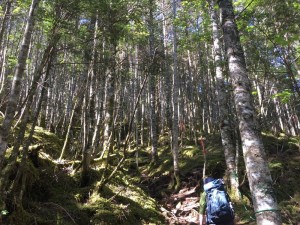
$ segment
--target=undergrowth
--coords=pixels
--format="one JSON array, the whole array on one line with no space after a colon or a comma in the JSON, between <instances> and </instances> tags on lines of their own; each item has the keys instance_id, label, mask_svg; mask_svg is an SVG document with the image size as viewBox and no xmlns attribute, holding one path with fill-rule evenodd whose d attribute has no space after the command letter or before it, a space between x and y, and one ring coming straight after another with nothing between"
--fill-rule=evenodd
<instances>
[{"instance_id":1,"label":"undergrowth","mask_svg":"<svg viewBox=\"0 0 300 225\"><path fill-rule=\"evenodd\" d=\"M84 225L151 225L162 225L167 224L159 209L159 200L173 192L169 185L172 181L172 157L170 148L165 138L161 139L158 155L158 162L150 165L149 149L139 146L138 153L136 148L132 148L123 168L117 172L113 179L100 192L97 187L103 171L96 161L91 167L89 185L85 187L80 187L80 172L74 173L73 168L79 163L71 158L62 162L56 160L59 156L63 141L51 133L45 131L41 128L37 128L33 144L42 146L35 161L28 161L27 169L28 173L28 184L24 198L23 209L10 212L6 212L2 215L4 224L25 225L29 224L48 225L69 225L73 224ZM280 138L265 134L263 138L270 168L284 224L296 224L300 219L300 163L299 140L295 138L281 137ZM202 191L201 186L202 170L204 162L203 149L193 143L181 143L179 155L182 184L197 187L197 192ZM207 154L207 175L214 175L209 172L213 171L226 180L225 171L226 167L219 135L207 135L205 142L205 150ZM239 224L255 224L253 211L250 200L244 196L242 201L234 200L236 214ZM240 153L240 165L239 176L243 177L245 173L243 162L242 153ZM195 180L193 182L189 180L192 176Z\"/></svg>"}]
</instances>

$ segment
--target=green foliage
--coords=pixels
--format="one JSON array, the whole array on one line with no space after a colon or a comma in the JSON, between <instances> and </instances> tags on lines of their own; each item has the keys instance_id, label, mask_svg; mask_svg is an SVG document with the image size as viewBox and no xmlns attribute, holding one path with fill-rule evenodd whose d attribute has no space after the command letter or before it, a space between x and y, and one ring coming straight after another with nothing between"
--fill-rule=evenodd
<instances>
[{"instance_id":1,"label":"green foliage","mask_svg":"<svg viewBox=\"0 0 300 225\"><path fill-rule=\"evenodd\" d=\"M10 56L12 57L8 57L8 65L11 67L15 67L17 65L17 61L18 62L16 57L14 56Z\"/></svg>"},{"instance_id":2,"label":"green foliage","mask_svg":"<svg viewBox=\"0 0 300 225\"><path fill-rule=\"evenodd\" d=\"M278 169L282 169L282 165L283 166L281 162L271 162L269 165L269 166L271 170Z\"/></svg>"},{"instance_id":3,"label":"green foliage","mask_svg":"<svg viewBox=\"0 0 300 225\"><path fill-rule=\"evenodd\" d=\"M143 22L139 22L135 23L136 22L132 22L128 24L123 28L125 29L127 33L126 40L130 41L134 43L135 42L140 42L144 43L146 42L149 35L149 31L147 30L146 26Z\"/></svg>"},{"instance_id":4,"label":"green foliage","mask_svg":"<svg viewBox=\"0 0 300 225\"><path fill-rule=\"evenodd\" d=\"M291 91L287 89L283 90L283 91L272 96L274 98L278 98L284 103L288 103L290 99L290 98L292 95Z\"/></svg>"},{"instance_id":5,"label":"green foliage","mask_svg":"<svg viewBox=\"0 0 300 225\"><path fill-rule=\"evenodd\" d=\"M27 13L29 8L31 4L31 0L17 0L16 3L16 8L15 6L12 12L12 14L17 15L23 13Z\"/></svg>"},{"instance_id":6,"label":"green foliage","mask_svg":"<svg viewBox=\"0 0 300 225\"><path fill-rule=\"evenodd\" d=\"M181 5L178 9L177 16L173 21L176 28L177 33L178 45L178 49L179 53L184 53L188 50L192 50L198 47L200 42L206 40L210 40L211 31L210 26L211 26L209 14L206 12L207 8L207 1L192 1L182 1Z\"/></svg>"},{"instance_id":7,"label":"green foliage","mask_svg":"<svg viewBox=\"0 0 300 225\"><path fill-rule=\"evenodd\" d=\"M20 7L15 7L13 11L12 12L13 14L17 14L20 13L20 12L22 8L19 6Z\"/></svg>"}]
</instances>

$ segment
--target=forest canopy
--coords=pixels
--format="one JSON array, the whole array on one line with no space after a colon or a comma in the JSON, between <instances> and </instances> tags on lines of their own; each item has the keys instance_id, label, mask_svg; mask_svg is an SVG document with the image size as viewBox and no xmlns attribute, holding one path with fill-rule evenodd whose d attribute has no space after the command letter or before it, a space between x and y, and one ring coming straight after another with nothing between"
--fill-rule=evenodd
<instances>
[{"instance_id":1,"label":"forest canopy","mask_svg":"<svg viewBox=\"0 0 300 225\"><path fill-rule=\"evenodd\" d=\"M133 197L140 193L149 203L148 213L163 221L154 202L133 186L138 184L149 190L158 177L164 177L169 194L179 193L186 184L186 175L197 169L196 183L192 183L197 197L204 176L215 175L224 178L233 198L239 203L244 201L240 194L247 195L246 203L253 212L257 224L296 224L299 202L295 208L286 208L299 194L299 190L288 191L283 189L284 176L288 174L296 175L300 167L294 167L294 160L299 158L300 100L300 2L291 0L117 0L4 0L0 2L0 74L0 224L18 224L24 217L24 224L32 224L32 219L39 216L23 216L39 204L67 210L67 206L62 206L49 197L41 198L47 175L61 173L66 182L84 192L73 196L79 204L91 203L88 209L75 209L85 213L81 222L68 213L65 219L74 224L87 224L84 216L93 215L95 219L89 224L120 224L118 219L105 223L101 223L102 209L109 214L114 210L108 202L112 201L127 188L120 188L116 183L120 183L134 192ZM146 221L138 211L139 224L157 223L157 221ZM278 190L285 191L290 198L287 203ZM124 213L128 207L121 204L116 213ZM91 196L103 197L101 204ZM292 157L284 163L275 160L287 158ZM62 224L67 221L60 218L56 222ZM55 186L55 191L59 193L61 186ZM49 224L42 219L37 224ZM164 190L157 190L162 198ZM126 181L118 180L123 176Z\"/></svg>"}]
</instances>

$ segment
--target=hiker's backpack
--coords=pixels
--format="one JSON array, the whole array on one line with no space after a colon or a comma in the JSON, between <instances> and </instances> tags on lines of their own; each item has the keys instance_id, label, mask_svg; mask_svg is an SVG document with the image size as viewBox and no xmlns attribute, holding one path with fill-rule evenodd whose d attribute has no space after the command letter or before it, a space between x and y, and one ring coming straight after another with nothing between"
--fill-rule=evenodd
<instances>
[{"instance_id":1,"label":"hiker's backpack","mask_svg":"<svg viewBox=\"0 0 300 225\"><path fill-rule=\"evenodd\" d=\"M206 193L206 201L207 205L206 212L206 216L207 224L213 224L226 222L233 221L234 217L234 213L232 205L228 194L226 191L223 180L221 179L216 179L204 185L204 190Z\"/></svg>"}]
</instances>

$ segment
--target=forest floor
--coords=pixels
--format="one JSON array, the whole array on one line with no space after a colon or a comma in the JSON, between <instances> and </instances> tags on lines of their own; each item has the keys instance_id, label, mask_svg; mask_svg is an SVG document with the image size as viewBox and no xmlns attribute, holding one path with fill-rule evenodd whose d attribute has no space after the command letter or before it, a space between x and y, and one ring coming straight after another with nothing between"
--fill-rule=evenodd
<instances>
[{"instance_id":1,"label":"forest floor","mask_svg":"<svg viewBox=\"0 0 300 225\"><path fill-rule=\"evenodd\" d=\"M145 176L143 179L145 180L142 184L148 180L152 183L148 182L144 189L148 191L151 196L160 204L160 210L166 219L167 224L186 225L194 225L199 224L199 216L198 212L199 206L199 200L200 194L202 190L201 185L201 179L203 171L202 167L196 168L182 176L181 181L181 185L178 191L174 192L169 190L169 186L172 182L172 176L161 176L154 179ZM242 203L239 201L238 204L239 210L239 214L236 214L236 225L244 225L242 224L254 225L255 223L253 217L250 215L254 213L248 203ZM242 204L245 204L243 205L245 212L241 212L242 208Z\"/></svg>"},{"instance_id":2,"label":"forest floor","mask_svg":"<svg viewBox=\"0 0 300 225\"><path fill-rule=\"evenodd\" d=\"M187 225L199 224L198 218L199 198L201 191L203 191L201 182L203 171L203 164L204 162L202 149L198 146L192 145L181 146L180 158L181 162L181 184L180 189L176 192L172 192L169 187L172 182L172 175L164 173L165 168L172 170L171 162L163 159L171 150L167 148L161 148L159 167L144 169L149 172L148 176L144 176L142 181L147 183L146 187L153 198L155 198L160 205L160 209L167 220L168 224ZM300 225L300 166L300 151L299 140L283 136L277 137L265 134L263 138L270 168L280 208L281 208L284 224ZM239 193L242 199L232 199L234 204L236 221L236 225L241 225L246 224L251 225L255 225L255 215L251 203L250 191L246 180ZM207 166L207 171L219 171L226 183L226 175L222 174L226 167L219 137L215 135L211 135L206 138ZM245 175L242 153L240 153L239 163L240 165L239 174L240 180L243 180Z\"/></svg>"},{"instance_id":3,"label":"forest floor","mask_svg":"<svg viewBox=\"0 0 300 225\"><path fill-rule=\"evenodd\" d=\"M157 165L150 164L149 158L149 148L145 147L133 148L128 152L128 157L122 169L116 173L113 179L99 192L98 187L98 182L103 174L103 168L99 162L93 162L88 185L80 186L80 170L73 170L80 165L80 161L69 158L62 161L58 160L63 141L54 135L41 129L37 129L35 137L35 146L43 145L37 154L32 152L28 155L31 160L28 165L27 188L24 198L24 205L22 210L9 211L1 216L3 225L75 225L164 225L171 224L178 225L197 224L198 218L199 197L202 190L202 179L204 159L202 149L187 141L180 148L180 167L181 185L178 191L174 191L171 187L173 183L172 174L172 155L167 140L162 137L159 141L160 145ZM284 224L299 225L300 217L300 157L299 140L286 137L275 137L264 134L264 141L270 167L283 218ZM206 137L205 143L207 155L207 171L217 170L221 173L225 171L225 164L220 141L218 135L211 135ZM245 184L243 191L243 200L237 200L233 199L237 224L241 225L245 224L254 225L254 213L247 195L248 188ZM240 155L240 177L244 177L243 159ZM116 156L108 172L112 171L120 156ZM223 177L226 183L226 176ZM67 153L71 156L72 152Z\"/></svg>"},{"instance_id":4,"label":"forest floor","mask_svg":"<svg viewBox=\"0 0 300 225\"><path fill-rule=\"evenodd\" d=\"M181 181L181 186L179 191L175 192L168 190L168 187L172 181L171 180L171 176L161 176L155 179L149 183L143 188L147 189L152 197L155 198L160 205L160 210L168 222L168 224L183 224L181 225L190 224L199 224L198 217L199 198L200 194L199 179L202 169L198 168L200 169L195 169L183 179ZM141 183L144 184L143 180Z\"/></svg>"}]
</instances>

